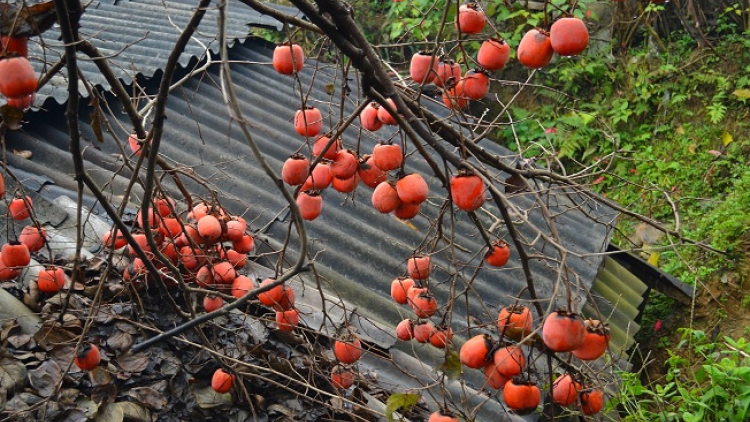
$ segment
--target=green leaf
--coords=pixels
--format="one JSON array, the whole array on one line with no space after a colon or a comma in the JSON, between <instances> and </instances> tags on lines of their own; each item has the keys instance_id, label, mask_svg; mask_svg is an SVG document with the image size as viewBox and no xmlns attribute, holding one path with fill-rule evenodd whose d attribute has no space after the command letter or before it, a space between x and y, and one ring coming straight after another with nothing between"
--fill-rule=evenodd
<instances>
[{"instance_id":1,"label":"green leaf","mask_svg":"<svg viewBox=\"0 0 750 422\"><path fill-rule=\"evenodd\" d=\"M437 369L445 374L446 377L450 379L456 379L461 375L462 366L460 360L459 353L455 350L450 350L447 354L445 361L438 365Z\"/></svg>"},{"instance_id":2,"label":"green leaf","mask_svg":"<svg viewBox=\"0 0 750 422\"><path fill-rule=\"evenodd\" d=\"M415 394L401 394L397 393L392 395L387 399L386 408L386 415L389 421L390 422L394 422L393 413L401 411L402 412L407 411L419 401L421 395Z\"/></svg>"}]
</instances>

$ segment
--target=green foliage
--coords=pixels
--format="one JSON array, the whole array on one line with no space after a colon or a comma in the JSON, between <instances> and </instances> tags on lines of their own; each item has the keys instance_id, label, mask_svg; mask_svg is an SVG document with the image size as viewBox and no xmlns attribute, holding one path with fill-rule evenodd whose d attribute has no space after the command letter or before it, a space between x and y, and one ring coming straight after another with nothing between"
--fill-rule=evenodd
<instances>
[{"instance_id":1,"label":"green foliage","mask_svg":"<svg viewBox=\"0 0 750 422\"><path fill-rule=\"evenodd\" d=\"M536 156L545 162L562 162L569 174L596 164L609 175L592 181L595 189L634 211L647 215L669 226L674 224L678 211L683 234L723 250L734 250L750 227L747 210L750 205L750 163L743 159L750 150L750 112L747 107L750 63L750 37L728 34L725 41L714 46L714 50L697 50L690 37L680 37L669 54L655 55L650 49L632 50L628 57L617 59L609 54L592 55L574 59L560 59L542 72L544 89L538 88L535 95L542 105L526 109L517 104L509 111L515 124L501 128L499 136L507 146L528 156ZM661 253L660 267L687 281L705 277L722 265L718 256L707 255L696 248L685 247L678 252L666 250ZM623 218L620 233L614 240L626 248L630 247L628 236L634 224Z\"/></svg>"},{"instance_id":2,"label":"green foliage","mask_svg":"<svg viewBox=\"0 0 750 422\"><path fill-rule=\"evenodd\" d=\"M623 381L621 394L612 400L611 406L620 405L627 415L625 421L657 421L716 422L720 421L733 422L745 422L750 416L750 343L743 338L735 340L725 336L721 341L713 341L702 330L682 329L682 339L666 362L668 369L664 384L651 387L642 385L636 373L621 373Z\"/></svg>"},{"instance_id":3,"label":"green foliage","mask_svg":"<svg viewBox=\"0 0 750 422\"><path fill-rule=\"evenodd\" d=\"M410 394L406 393L402 394L392 394L387 400L385 412L389 422L394 422L393 414L396 412L408 412L413 406L417 404L420 398L420 394Z\"/></svg>"}]
</instances>

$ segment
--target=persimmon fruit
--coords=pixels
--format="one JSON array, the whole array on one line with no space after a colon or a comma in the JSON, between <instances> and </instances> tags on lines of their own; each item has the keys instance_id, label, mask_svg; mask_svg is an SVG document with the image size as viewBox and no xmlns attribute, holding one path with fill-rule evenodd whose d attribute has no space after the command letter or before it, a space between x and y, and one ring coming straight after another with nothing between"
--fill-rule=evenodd
<instances>
[{"instance_id":1,"label":"persimmon fruit","mask_svg":"<svg viewBox=\"0 0 750 422\"><path fill-rule=\"evenodd\" d=\"M506 404L510 409L519 414L527 414L536 410L541 401L541 391L537 385L528 381L524 381L518 378L513 378L505 384L503 397Z\"/></svg>"},{"instance_id":2,"label":"persimmon fruit","mask_svg":"<svg viewBox=\"0 0 750 422\"><path fill-rule=\"evenodd\" d=\"M90 371L97 367L101 360L101 356L99 348L95 345L90 343L84 343L73 361L79 369L86 371Z\"/></svg>"},{"instance_id":3,"label":"persimmon fruit","mask_svg":"<svg viewBox=\"0 0 750 422\"><path fill-rule=\"evenodd\" d=\"M483 30L486 23L486 16L484 12L478 4L479 3L468 3L459 6L456 22L456 27L461 33L468 34L475 34L479 33Z\"/></svg>"},{"instance_id":4,"label":"persimmon fruit","mask_svg":"<svg viewBox=\"0 0 750 422\"><path fill-rule=\"evenodd\" d=\"M551 43L549 34L539 29L531 29L523 36L517 50L517 58L520 63L530 69L539 69L545 67L550 63L554 53Z\"/></svg>"},{"instance_id":5,"label":"persimmon fruit","mask_svg":"<svg viewBox=\"0 0 750 422\"><path fill-rule=\"evenodd\" d=\"M506 265L509 259L510 255L510 247L505 241L501 240L496 240L489 248L487 252L484 257L485 261L490 265L496 267L502 267Z\"/></svg>"},{"instance_id":6,"label":"persimmon fruit","mask_svg":"<svg viewBox=\"0 0 750 422\"><path fill-rule=\"evenodd\" d=\"M570 352L582 346L585 340L585 328L583 320L578 314L564 311L557 311L551 313L545 318L542 329L542 338L545 345L551 350L557 352Z\"/></svg>"},{"instance_id":7,"label":"persimmon fruit","mask_svg":"<svg viewBox=\"0 0 750 422\"><path fill-rule=\"evenodd\" d=\"M228 392L232 389L234 382L235 376L232 374L227 372L220 368L214 372L212 377L211 384L212 389L218 393L224 394Z\"/></svg>"},{"instance_id":8,"label":"persimmon fruit","mask_svg":"<svg viewBox=\"0 0 750 422\"><path fill-rule=\"evenodd\" d=\"M321 133L323 120L321 111L317 107L308 106L307 108L296 110L294 117L294 124L296 132L302 136L313 137Z\"/></svg>"},{"instance_id":9,"label":"persimmon fruit","mask_svg":"<svg viewBox=\"0 0 750 422\"><path fill-rule=\"evenodd\" d=\"M12 199L9 204L8 208L10 216L13 220L19 221L24 220L30 217L31 211L33 204L31 197L27 196L25 198L17 197Z\"/></svg>"},{"instance_id":10,"label":"persimmon fruit","mask_svg":"<svg viewBox=\"0 0 750 422\"><path fill-rule=\"evenodd\" d=\"M581 54L587 47L589 40L589 33L585 23L581 19L574 17L563 17L554 22L550 29L550 41L552 49L560 56L575 56Z\"/></svg>"},{"instance_id":11,"label":"persimmon fruit","mask_svg":"<svg viewBox=\"0 0 750 422\"><path fill-rule=\"evenodd\" d=\"M431 52L420 51L414 54L411 59L410 66L410 76L417 84L427 84L433 81L436 77L437 65L437 58L435 58Z\"/></svg>"},{"instance_id":12,"label":"persimmon fruit","mask_svg":"<svg viewBox=\"0 0 750 422\"><path fill-rule=\"evenodd\" d=\"M339 389L346 389L350 388L353 384L355 379L355 375L353 371L349 368L341 365L337 365L332 368L331 373L331 382L333 386Z\"/></svg>"},{"instance_id":13,"label":"persimmon fruit","mask_svg":"<svg viewBox=\"0 0 750 422\"><path fill-rule=\"evenodd\" d=\"M473 211L479 208L483 205L485 199L484 194L485 187L484 183L480 177L468 171L465 171L451 177L450 185L451 197L455 205L460 209L466 211Z\"/></svg>"},{"instance_id":14,"label":"persimmon fruit","mask_svg":"<svg viewBox=\"0 0 750 422\"><path fill-rule=\"evenodd\" d=\"M334 344L334 353L339 362L346 364L351 364L359 360L362 355L362 345L360 339L354 336L346 336L336 340Z\"/></svg>"},{"instance_id":15,"label":"persimmon fruit","mask_svg":"<svg viewBox=\"0 0 750 422\"><path fill-rule=\"evenodd\" d=\"M400 145L392 143L378 143L373 149L372 156L373 162L381 171L388 171L398 169L403 164L403 153Z\"/></svg>"},{"instance_id":16,"label":"persimmon fruit","mask_svg":"<svg viewBox=\"0 0 750 422\"><path fill-rule=\"evenodd\" d=\"M286 75L292 75L298 72L303 68L305 59L304 51L299 44L286 42L277 46L274 50L272 62L274 69L279 73Z\"/></svg>"},{"instance_id":17,"label":"persimmon fruit","mask_svg":"<svg viewBox=\"0 0 750 422\"><path fill-rule=\"evenodd\" d=\"M310 160L300 154L294 154L285 161L282 167L282 180L289 185L294 186L303 184L309 175Z\"/></svg>"},{"instance_id":18,"label":"persimmon fruit","mask_svg":"<svg viewBox=\"0 0 750 422\"><path fill-rule=\"evenodd\" d=\"M39 272L37 276L37 284L39 291L52 294L57 292L65 285L65 275L64 270L60 267L49 267Z\"/></svg>"},{"instance_id":19,"label":"persimmon fruit","mask_svg":"<svg viewBox=\"0 0 750 422\"><path fill-rule=\"evenodd\" d=\"M491 38L483 42L477 54L477 61L486 71L495 71L500 70L505 67L509 59L511 50L509 44L503 40L500 40L496 38Z\"/></svg>"},{"instance_id":20,"label":"persimmon fruit","mask_svg":"<svg viewBox=\"0 0 750 422\"><path fill-rule=\"evenodd\" d=\"M460 362L467 367L477 369L482 368L490 361L489 356L490 352L494 345L490 336L486 334L479 334L466 341L461 347L459 353Z\"/></svg>"}]
</instances>

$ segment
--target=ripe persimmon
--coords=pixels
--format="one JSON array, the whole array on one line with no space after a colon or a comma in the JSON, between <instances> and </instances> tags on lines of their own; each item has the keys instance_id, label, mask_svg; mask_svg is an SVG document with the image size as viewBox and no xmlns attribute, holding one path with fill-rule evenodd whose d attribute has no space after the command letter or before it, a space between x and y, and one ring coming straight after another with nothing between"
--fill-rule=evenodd
<instances>
[{"instance_id":1,"label":"ripe persimmon","mask_svg":"<svg viewBox=\"0 0 750 422\"><path fill-rule=\"evenodd\" d=\"M309 167L310 163L307 158L300 154L292 154L284 163L282 167L282 180L289 185L293 186L300 185L305 182L309 174Z\"/></svg>"},{"instance_id":2,"label":"ripe persimmon","mask_svg":"<svg viewBox=\"0 0 750 422\"><path fill-rule=\"evenodd\" d=\"M581 405L581 410L584 415L593 415L599 413L604 406L604 398L602 390L597 387L590 387L581 391L579 397Z\"/></svg>"},{"instance_id":3,"label":"ripe persimmon","mask_svg":"<svg viewBox=\"0 0 750 422\"><path fill-rule=\"evenodd\" d=\"M340 138L336 139L330 146L326 147L331 140L330 135L321 135L316 138L313 147L312 152L315 157L320 156L322 153L324 159L333 160L337 153L342 147L342 143Z\"/></svg>"},{"instance_id":4,"label":"ripe persimmon","mask_svg":"<svg viewBox=\"0 0 750 422\"><path fill-rule=\"evenodd\" d=\"M351 364L359 360L362 355L362 345L360 339L352 335L348 335L336 340L334 344L334 353L339 362L346 364Z\"/></svg>"},{"instance_id":5,"label":"ripe persimmon","mask_svg":"<svg viewBox=\"0 0 750 422\"><path fill-rule=\"evenodd\" d=\"M497 366L494 362L490 362L484 366L483 370L485 375L486 385L494 389L498 390L504 388L509 379L499 372L497 370Z\"/></svg>"},{"instance_id":6,"label":"ripe persimmon","mask_svg":"<svg viewBox=\"0 0 750 422\"><path fill-rule=\"evenodd\" d=\"M547 66L550 62L554 54L554 50L552 48L549 34L539 29L530 29L523 37L518 47L517 54L518 61L525 66L531 69L539 69Z\"/></svg>"},{"instance_id":7,"label":"ripe persimmon","mask_svg":"<svg viewBox=\"0 0 750 422\"><path fill-rule=\"evenodd\" d=\"M611 336L608 327L600 321L591 319L584 320L585 331L583 344L578 348L572 351L572 354L582 360L595 360L602 356L607 350Z\"/></svg>"},{"instance_id":8,"label":"ripe persimmon","mask_svg":"<svg viewBox=\"0 0 750 422\"><path fill-rule=\"evenodd\" d=\"M510 254L510 247L505 241L501 240L495 240L489 248L484 257L485 261L490 265L497 267L501 267L505 265L508 261Z\"/></svg>"},{"instance_id":9,"label":"ripe persimmon","mask_svg":"<svg viewBox=\"0 0 750 422\"><path fill-rule=\"evenodd\" d=\"M410 66L410 76L417 84L427 84L433 81L436 77L437 65L437 58L435 58L431 52L421 51L414 54L411 59Z\"/></svg>"},{"instance_id":10,"label":"ripe persimmon","mask_svg":"<svg viewBox=\"0 0 750 422\"><path fill-rule=\"evenodd\" d=\"M435 329L434 323L428 320L419 320L413 324L413 339L420 343L428 343Z\"/></svg>"},{"instance_id":11,"label":"ripe persimmon","mask_svg":"<svg viewBox=\"0 0 750 422\"><path fill-rule=\"evenodd\" d=\"M392 281L391 286L391 296L396 303L403 304L408 304L407 292L410 288L414 286L415 282L412 278L406 277L398 277Z\"/></svg>"},{"instance_id":12,"label":"ripe persimmon","mask_svg":"<svg viewBox=\"0 0 750 422\"><path fill-rule=\"evenodd\" d=\"M321 133L323 120L321 111L317 107L308 106L307 108L296 110L294 117L294 125L297 133L302 136L313 137Z\"/></svg>"},{"instance_id":13,"label":"ripe persimmon","mask_svg":"<svg viewBox=\"0 0 750 422\"><path fill-rule=\"evenodd\" d=\"M411 340L414 336L414 321L410 319L403 319L396 327L396 335L398 339L403 341L407 341Z\"/></svg>"},{"instance_id":14,"label":"ripe persimmon","mask_svg":"<svg viewBox=\"0 0 750 422\"><path fill-rule=\"evenodd\" d=\"M291 286L283 286L281 297L278 303L272 305L272 308L277 311L287 311L293 308L295 304L296 298L294 290Z\"/></svg>"},{"instance_id":15,"label":"ripe persimmon","mask_svg":"<svg viewBox=\"0 0 750 422\"><path fill-rule=\"evenodd\" d=\"M453 331L451 327L443 326L436 326L430 336L429 341L431 345L438 348L443 349L449 344L452 343L453 335Z\"/></svg>"},{"instance_id":16,"label":"ripe persimmon","mask_svg":"<svg viewBox=\"0 0 750 422\"><path fill-rule=\"evenodd\" d=\"M357 172L359 165L359 161L356 155L350 150L339 150L334 156L330 165L330 173L334 178L347 179L353 176Z\"/></svg>"},{"instance_id":17,"label":"ripe persimmon","mask_svg":"<svg viewBox=\"0 0 750 422\"><path fill-rule=\"evenodd\" d=\"M382 106L378 109L378 118L383 124L388 125L397 125L397 121L390 113L386 108ZM396 105L393 99L389 98L385 101L395 110L397 109Z\"/></svg>"},{"instance_id":18,"label":"ripe persimmon","mask_svg":"<svg viewBox=\"0 0 750 422\"><path fill-rule=\"evenodd\" d=\"M207 287L212 286L216 283L213 273L208 266L201 266L195 274L195 280L198 285L203 288Z\"/></svg>"},{"instance_id":19,"label":"ripe persimmon","mask_svg":"<svg viewBox=\"0 0 750 422\"><path fill-rule=\"evenodd\" d=\"M201 250L199 248L195 248L191 246L184 246L179 249L179 253L178 255L183 265L188 270L193 271L199 268L205 261L205 253Z\"/></svg>"},{"instance_id":20,"label":"ripe persimmon","mask_svg":"<svg viewBox=\"0 0 750 422\"><path fill-rule=\"evenodd\" d=\"M221 261L213 264L212 269L212 273L215 283L229 285L233 282L237 275L236 271L233 264L227 261Z\"/></svg>"},{"instance_id":21,"label":"ripe persimmon","mask_svg":"<svg viewBox=\"0 0 750 422\"><path fill-rule=\"evenodd\" d=\"M462 109L468 106L469 102L469 98L465 95L464 90L465 82L462 78L461 80L447 82L442 96L443 102L449 109Z\"/></svg>"},{"instance_id":22,"label":"ripe persimmon","mask_svg":"<svg viewBox=\"0 0 750 422\"><path fill-rule=\"evenodd\" d=\"M10 35L2 35L1 40L1 46L0 51L4 53L14 53L19 56L27 58L28 56L28 36Z\"/></svg>"},{"instance_id":23,"label":"ripe persimmon","mask_svg":"<svg viewBox=\"0 0 750 422\"><path fill-rule=\"evenodd\" d=\"M380 121L378 117L378 113L380 106L377 102L370 102L362 111L360 115L360 120L362 128L373 132L379 130L383 126L383 122Z\"/></svg>"},{"instance_id":24,"label":"ripe persimmon","mask_svg":"<svg viewBox=\"0 0 750 422\"><path fill-rule=\"evenodd\" d=\"M233 216L230 220L226 222L226 239L232 242L240 242L245 234L247 228L247 224L246 220L242 217L238 216Z\"/></svg>"},{"instance_id":25,"label":"ripe persimmon","mask_svg":"<svg viewBox=\"0 0 750 422\"><path fill-rule=\"evenodd\" d=\"M371 197L371 201L374 208L380 212L385 214L395 211L401 202L399 198L398 193L394 185L387 181L381 183L374 189Z\"/></svg>"},{"instance_id":26,"label":"ripe persimmon","mask_svg":"<svg viewBox=\"0 0 750 422\"><path fill-rule=\"evenodd\" d=\"M416 315L420 318L429 318L437 312L438 306L436 299L428 293L421 293L409 299L409 304Z\"/></svg>"},{"instance_id":27,"label":"ripe persimmon","mask_svg":"<svg viewBox=\"0 0 750 422\"><path fill-rule=\"evenodd\" d=\"M222 369L217 369L214 373L212 377L211 386L214 391L221 394L226 393L230 391L233 385L235 377L233 374L226 372Z\"/></svg>"},{"instance_id":28,"label":"ripe persimmon","mask_svg":"<svg viewBox=\"0 0 750 422\"><path fill-rule=\"evenodd\" d=\"M222 237L222 226L218 219L212 215L206 215L199 219L196 227L203 243L210 245L215 243Z\"/></svg>"},{"instance_id":29,"label":"ripe persimmon","mask_svg":"<svg viewBox=\"0 0 750 422\"><path fill-rule=\"evenodd\" d=\"M421 203L411 203L401 202L397 208L392 212L396 217L403 220L408 220L413 218L419 214L421 207Z\"/></svg>"},{"instance_id":30,"label":"ripe persimmon","mask_svg":"<svg viewBox=\"0 0 750 422\"><path fill-rule=\"evenodd\" d=\"M290 309L276 312L276 318L277 328L281 331L293 331L299 324L299 312L295 307Z\"/></svg>"},{"instance_id":31,"label":"ripe persimmon","mask_svg":"<svg viewBox=\"0 0 750 422\"><path fill-rule=\"evenodd\" d=\"M485 186L480 177L469 171L461 171L456 175L452 176L450 184L451 196L454 204L460 209L467 211L473 211L481 207L485 200L484 195Z\"/></svg>"},{"instance_id":32,"label":"ripe persimmon","mask_svg":"<svg viewBox=\"0 0 750 422\"><path fill-rule=\"evenodd\" d=\"M484 12L481 8L478 3L470 3L462 4L458 10L456 21L456 27L461 33L468 34L476 34L482 31L486 22L486 16Z\"/></svg>"},{"instance_id":33,"label":"ripe persimmon","mask_svg":"<svg viewBox=\"0 0 750 422\"><path fill-rule=\"evenodd\" d=\"M428 278L431 272L432 268L431 259L429 255L414 255L407 260L407 273L415 280L423 280Z\"/></svg>"},{"instance_id":34,"label":"ripe persimmon","mask_svg":"<svg viewBox=\"0 0 750 422\"><path fill-rule=\"evenodd\" d=\"M477 61L486 71L494 71L501 70L506 64L510 56L510 47L508 43L503 40L500 40L496 38L491 38L483 42L477 54Z\"/></svg>"},{"instance_id":35,"label":"ripe persimmon","mask_svg":"<svg viewBox=\"0 0 750 422\"><path fill-rule=\"evenodd\" d=\"M552 398L555 403L561 406L569 406L575 403L582 388L581 384L574 379L570 374L563 374L554 381L552 387Z\"/></svg>"},{"instance_id":36,"label":"ripe persimmon","mask_svg":"<svg viewBox=\"0 0 750 422\"><path fill-rule=\"evenodd\" d=\"M484 367L490 360L490 351L494 348L494 343L491 337L486 334L479 334L466 341L461 347L459 353L460 362L467 367L476 369Z\"/></svg>"},{"instance_id":37,"label":"ripe persimmon","mask_svg":"<svg viewBox=\"0 0 750 422\"><path fill-rule=\"evenodd\" d=\"M530 310L527 306L521 305L511 305L503 308L499 311L498 318L498 329L501 334L507 337L518 341L530 334L533 329L533 323Z\"/></svg>"},{"instance_id":38,"label":"ripe persimmon","mask_svg":"<svg viewBox=\"0 0 750 422\"><path fill-rule=\"evenodd\" d=\"M521 373L526 366L526 360L522 350L520 347L514 345L512 346L502 347L496 350L493 355L493 361L496 367L496 370L506 378L511 378Z\"/></svg>"},{"instance_id":39,"label":"ripe persimmon","mask_svg":"<svg viewBox=\"0 0 750 422\"><path fill-rule=\"evenodd\" d=\"M37 278L37 284L39 291L46 293L56 293L65 285L65 273L61 267L48 267L38 273Z\"/></svg>"},{"instance_id":40,"label":"ripe persimmon","mask_svg":"<svg viewBox=\"0 0 750 422\"><path fill-rule=\"evenodd\" d=\"M206 312L212 312L224 306L224 300L221 296L217 296L205 295L203 302L203 306Z\"/></svg>"},{"instance_id":41,"label":"ripe persimmon","mask_svg":"<svg viewBox=\"0 0 750 422\"><path fill-rule=\"evenodd\" d=\"M233 281L231 287L231 293L233 297L239 298L243 297L246 293L254 289L254 284L252 280L248 277L244 275L238 275Z\"/></svg>"},{"instance_id":42,"label":"ripe persimmon","mask_svg":"<svg viewBox=\"0 0 750 422\"><path fill-rule=\"evenodd\" d=\"M266 306L272 307L278 304L282 299L283 291L284 287L283 284L279 284L269 290L258 294L258 298L261 303ZM267 278L261 282L259 287L264 287L271 284L277 281L273 278Z\"/></svg>"},{"instance_id":43,"label":"ripe persimmon","mask_svg":"<svg viewBox=\"0 0 750 422\"><path fill-rule=\"evenodd\" d=\"M323 190L330 186L333 178L330 171L330 164L327 162L319 162L312 170L312 171L301 188L300 191L315 190Z\"/></svg>"},{"instance_id":44,"label":"ripe persimmon","mask_svg":"<svg viewBox=\"0 0 750 422\"><path fill-rule=\"evenodd\" d=\"M47 236L47 232L45 228L41 226L39 227L32 225L28 225L23 228L18 238L20 242L26 245L30 252L36 252L42 249L46 243Z\"/></svg>"},{"instance_id":45,"label":"ripe persimmon","mask_svg":"<svg viewBox=\"0 0 750 422\"><path fill-rule=\"evenodd\" d=\"M9 204L8 208L10 216L13 220L20 221L29 218L31 211L33 205L31 197L27 196L25 198L17 197L12 199Z\"/></svg>"},{"instance_id":46,"label":"ripe persimmon","mask_svg":"<svg viewBox=\"0 0 750 422\"><path fill-rule=\"evenodd\" d=\"M299 44L286 42L277 46L274 50L272 63L275 70L279 73L287 75L292 75L298 72L303 68L305 57L303 49Z\"/></svg>"},{"instance_id":47,"label":"ripe persimmon","mask_svg":"<svg viewBox=\"0 0 750 422\"><path fill-rule=\"evenodd\" d=\"M462 73L460 64L450 59L444 58L437 63L436 77L433 82L436 86L441 87L449 85L449 82L455 83L460 80Z\"/></svg>"},{"instance_id":48,"label":"ripe persimmon","mask_svg":"<svg viewBox=\"0 0 750 422\"><path fill-rule=\"evenodd\" d=\"M158 195L158 196L154 198L154 207L157 211L161 217L166 217L173 214L176 205L174 199L170 197L162 195Z\"/></svg>"},{"instance_id":49,"label":"ripe persimmon","mask_svg":"<svg viewBox=\"0 0 750 422\"><path fill-rule=\"evenodd\" d=\"M309 221L316 219L322 212L322 205L323 207L322 197L319 191L312 190L308 191L303 191L299 193L296 201L302 218Z\"/></svg>"},{"instance_id":50,"label":"ripe persimmon","mask_svg":"<svg viewBox=\"0 0 750 422\"><path fill-rule=\"evenodd\" d=\"M551 350L557 352L570 352L582 346L585 340L585 327L582 318L577 314L560 310L549 314L545 319L542 329L542 337L545 345Z\"/></svg>"},{"instance_id":51,"label":"ripe persimmon","mask_svg":"<svg viewBox=\"0 0 750 422\"><path fill-rule=\"evenodd\" d=\"M442 409L432 413L426 422L459 422L459 419L454 416L453 413L446 409Z\"/></svg>"},{"instance_id":52,"label":"ripe persimmon","mask_svg":"<svg viewBox=\"0 0 750 422\"><path fill-rule=\"evenodd\" d=\"M424 178L419 173L412 173L402 176L397 182L395 186L397 191L398 196L402 203L413 204L420 204L426 200L429 192L429 188Z\"/></svg>"},{"instance_id":53,"label":"ripe persimmon","mask_svg":"<svg viewBox=\"0 0 750 422\"><path fill-rule=\"evenodd\" d=\"M6 267L14 268L27 267L31 259L28 247L23 243L16 241L11 241L11 242L4 244L0 250L0 259L2 259L3 263Z\"/></svg>"},{"instance_id":54,"label":"ripe persimmon","mask_svg":"<svg viewBox=\"0 0 750 422\"><path fill-rule=\"evenodd\" d=\"M489 92L490 80L485 71L478 69L466 71L463 81L463 95L472 100L480 100Z\"/></svg>"},{"instance_id":55,"label":"ripe persimmon","mask_svg":"<svg viewBox=\"0 0 750 422\"><path fill-rule=\"evenodd\" d=\"M530 381L524 380L520 377L516 377L507 382L504 388L504 392L503 397L506 404L510 409L519 414L526 414L536 410L541 401L541 392L538 386Z\"/></svg>"},{"instance_id":56,"label":"ripe persimmon","mask_svg":"<svg viewBox=\"0 0 750 422\"><path fill-rule=\"evenodd\" d=\"M374 189L377 185L386 180L388 177L386 173L375 165L374 161L371 155L364 155L360 160L358 172L362 183L369 187Z\"/></svg>"},{"instance_id":57,"label":"ripe persimmon","mask_svg":"<svg viewBox=\"0 0 750 422\"><path fill-rule=\"evenodd\" d=\"M349 368L342 365L337 365L332 368L331 373L331 382L334 387L340 389L346 389L350 388L353 384L355 379L355 375L353 371Z\"/></svg>"},{"instance_id":58,"label":"ripe persimmon","mask_svg":"<svg viewBox=\"0 0 750 422\"><path fill-rule=\"evenodd\" d=\"M95 345L90 343L84 343L73 361L79 369L86 371L90 371L97 367L101 361L101 357L99 348Z\"/></svg>"},{"instance_id":59,"label":"ripe persimmon","mask_svg":"<svg viewBox=\"0 0 750 422\"><path fill-rule=\"evenodd\" d=\"M332 178L332 186L335 191L342 193L350 193L354 191L359 184L360 180L361 180L359 174L355 172L354 175L346 179Z\"/></svg>"},{"instance_id":60,"label":"ripe persimmon","mask_svg":"<svg viewBox=\"0 0 750 422\"><path fill-rule=\"evenodd\" d=\"M428 288L420 285L415 284L407 289L407 303L417 296L421 294L429 294L429 292Z\"/></svg>"},{"instance_id":61,"label":"ripe persimmon","mask_svg":"<svg viewBox=\"0 0 750 422\"><path fill-rule=\"evenodd\" d=\"M145 139L139 139L137 134L130 134L128 138L128 145L132 153L136 156L140 156L144 148L145 143Z\"/></svg>"},{"instance_id":62,"label":"ripe persimmon","mask_svg":"<svg viewBox=\"0 0 750 422\"><path fill-rule=\"evenodd\" d=\"M7 267L2 261L2 255L0 252L0 280L7 281L14 279L20 275L22 270L21 269L11 268Z\"/></svg>"},{"instance_id":63,"label":"ripe persimmon","mask_svg":"<svg viewBox=\"0 0 750 422\"><path fill-rule=\"evenodd\" d=\"M403 153L400 145L392 143L378 143L373 149L372 156L375 166L383 171L388 171L398 169L403 164Z\"/></svg>"},{"instance_id":64,"label":"ripe persimmon","mask_svg":"<svg viewBox=\"0 0 750 422\"><path fill-rule=\"evenodd\" d=\"M232 248L238 252L244 254L250 253L254 248L254 239L252 235L247 234L242 237L240 241L232 241Z\"/></svg>"},{"instance_id":65,"label":"ripe persimmon","mask_svg":"<svg viewBox=\"0 0 750 422\"><path fill-rule=\"evenodd\" d=\"M551 47L559 56L573 56L581 54L587 46L589 41L589 34L586 25L581 19L574 17L563 17L554 22L550 29L550 41Z\"/></svg>"},{"instance_id":66,"label":"ripe persimmon","mask_svg":"<svg viewBox=\"0 0 750 422\"><path fill-rule=\"evenodd\" d=\"M36 92L38 80L34 69L27 58L20 56L0 58L0 74L4 75L0 80L0 93L7 98L14 99L31 96Z\"/></svg>"}]
</instances>

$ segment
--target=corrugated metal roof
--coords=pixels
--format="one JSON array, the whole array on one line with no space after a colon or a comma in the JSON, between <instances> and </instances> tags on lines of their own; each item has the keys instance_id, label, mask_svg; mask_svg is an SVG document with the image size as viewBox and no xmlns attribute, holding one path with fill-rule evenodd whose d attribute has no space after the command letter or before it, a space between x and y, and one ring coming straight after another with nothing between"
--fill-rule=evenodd
<instances>
[{"instance_id":1,"label":"corrugated metal roof","mask_svg":"<svg viewBox=\"0 0 750 422\"><path fill-rule=\"evenodd\" d=\"M91 41L104 56L111 57L116 76L129 85L137 75L150 79L164 66L174 44L194 12L195 3L187 0L124 0L112 2L94 1L89 4L81 21L80 35ZM263 15L236 1L229 1L227 35L230 40L241 40L246 38L251 27L281 28L281 24L271 17ZM181 66L187 67L193 58L205 56L207 47L214 55L219 51L219 45L215 38L218 26L218 11L215 3L205 14L200 30L187 45L179 61ZM59 29L56 25L40 39L30 40L30 59L38 72L58 61L65 51L59 36ZM60 105L67 100L65 71L39 90L35 105L42 106L50 96ZM80 55L79 65L90 83L109 89L109 84L98 72L94 63ZM83 96L88 96L86 89L80 89Z\"/></svg>"}]
</instances>

